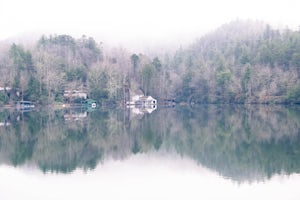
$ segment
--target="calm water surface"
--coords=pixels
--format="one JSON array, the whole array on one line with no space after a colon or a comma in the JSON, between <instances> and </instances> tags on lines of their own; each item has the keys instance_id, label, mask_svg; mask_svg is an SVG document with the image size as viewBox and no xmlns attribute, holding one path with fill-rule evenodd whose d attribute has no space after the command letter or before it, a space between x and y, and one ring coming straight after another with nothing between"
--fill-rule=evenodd
<instances>
[{"instance_id":1,"label":"calm water surface","mask_svg":"<svg viewBox=\"0 0 300 200\"><path fill-rule=\"evenodd\" d=\"M300 199L300 106L218 106L208 106L165 108L142 114L146 110L97 110L93 111L79 110L40 111L24 112L1 110L0 115L0 199L103 199L259 199Z\"/></svg>"}]
</instances>

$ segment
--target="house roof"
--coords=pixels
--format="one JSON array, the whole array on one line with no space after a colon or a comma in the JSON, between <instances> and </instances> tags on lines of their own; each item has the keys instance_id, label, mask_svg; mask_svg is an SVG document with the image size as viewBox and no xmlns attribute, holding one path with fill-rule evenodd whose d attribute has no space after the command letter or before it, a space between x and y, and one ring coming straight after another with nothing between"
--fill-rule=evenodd
<instances>
[{"instance_id":1,"label":"house roof","mask_svg":"<svg viewBox=\"0 0 300 200\"><path fill-rule=\"evenodd\" d=\"M139 98L141 99L139 100L146 100L150 101L151 100L156 100L151 96L144 96Z\"/></svg>"}]
</instances>

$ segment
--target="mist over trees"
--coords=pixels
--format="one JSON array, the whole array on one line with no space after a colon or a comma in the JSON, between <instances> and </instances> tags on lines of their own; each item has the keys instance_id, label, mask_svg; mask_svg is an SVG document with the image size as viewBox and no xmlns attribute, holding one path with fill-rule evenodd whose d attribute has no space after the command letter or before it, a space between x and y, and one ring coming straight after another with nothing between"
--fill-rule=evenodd
<instances>
[{"instance_id":1,"label":"mist over trees","mask_svg":"<svg viewBox=\"0 0 300 200\"><path fill-rule=\"evenodd\" d=\"M119 104L128 98L128 92L142 92L146 95L151 95L159 100L174 99L178 102L197 103L300 103L300 32L290 30L276 30L261 22L253 21L234 21L221 27L199 39L187 48L180 48L174 53L152 56L130 51L123 48L104 49L102 44L87 36L76 39L68 35L58 35L42 36L35 44L28 46L20 44L2 45L0 51L0 87L4 88L0 93L0 104L10 104L19 100L28 100L43 104L50 104L56 102L64 102L63 93L67 90L79 90L86 91L89 97L103 103L110 103Z\"/></svg>"},{"instance_id":2,"label":"mist over trees","mask_svg":"<svg viewBox=\"0 0 300 200\"><path fill-rule=\"evenodd\" d=\"M184 51L178 51L175 56L174 63L178 70L183 76L181 86L176 94L178 98L182 98L182 101L205 102L237 102L262 103L299 101L299 97L296 93L299 82L299 66L297 62L299 50L300 35L299 32L288 30L273 30L270 26L256 22L241 22L237 21L223 26L214 32L203 37L189 48Z\"/></svg>"}]
</instances>

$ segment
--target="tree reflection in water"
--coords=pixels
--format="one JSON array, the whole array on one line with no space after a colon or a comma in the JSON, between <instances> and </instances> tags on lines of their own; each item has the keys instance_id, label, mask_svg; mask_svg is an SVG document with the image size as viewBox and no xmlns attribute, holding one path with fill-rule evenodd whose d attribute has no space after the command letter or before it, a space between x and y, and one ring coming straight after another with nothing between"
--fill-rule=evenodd
<instances>
[{"instance_id":1,"label":"tree reflection in water","mask_svg":"<svg viewBox=\"0 0 300 200\"><path fill-rule=\"evenodd\" d=\"M149 153L156 151L174 152L182 156L190 158L202 165L217 172L221 175L237 181L250 181L268 179L277 174L300 173L300 108L296 106L257 106L204 105L192 108L184 107L157 110L153 113L136 116L126 110L97 110L93 112L88 112L80 110L66 110L31 112L21 113L14 111L4 111L0 113L0 162L7 165L20 166L27 164L36 165L43 171L68 173L78 168L85 170L90 170L109 159L121 160L129 158L132 154Z\"/></svg>"}]
</instances>

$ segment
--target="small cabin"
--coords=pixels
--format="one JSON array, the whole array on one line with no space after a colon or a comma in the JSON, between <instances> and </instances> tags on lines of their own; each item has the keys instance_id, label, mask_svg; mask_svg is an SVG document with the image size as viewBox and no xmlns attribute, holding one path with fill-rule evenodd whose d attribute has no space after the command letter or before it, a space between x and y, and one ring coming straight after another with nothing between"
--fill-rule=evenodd
<instances>
[{"instance_id":1,"label":"small cabin","mask_svg":"<svg viewBox=\"0 0 300 200\"><path fill-rule=\"evenodd\" d=\"M10 91L12 89L9 87L1 87L0 85L0 91Z\"/></svg>"},{"instance_id":2,"label":"small cabin","mask_svg":"<svg viewBox=\"0 0 300 200\"><path fill-rule=\"evenodd\" d=\"M64 90L64 94L63 96L68 99L77 99L75 98L87 99L87 95L88 96L86 92L75 90L70 91L72 90L66 90L65 92Z\"/></svg>"}]
</instances>

